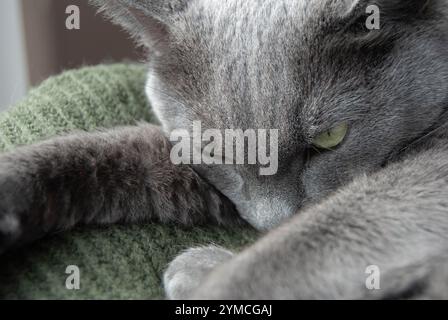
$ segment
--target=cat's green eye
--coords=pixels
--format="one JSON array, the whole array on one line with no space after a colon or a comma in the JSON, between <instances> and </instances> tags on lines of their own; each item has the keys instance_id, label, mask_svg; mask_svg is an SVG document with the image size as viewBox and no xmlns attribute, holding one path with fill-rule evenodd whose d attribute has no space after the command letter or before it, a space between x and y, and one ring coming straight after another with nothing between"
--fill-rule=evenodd
<instances>
[{"instance_id":1,"label":"cat's green eye","mask_svg":"<svg viewBox=\"0 0 448 320\"><path fill-rule=\"evenodd\" d=\"M341 144L346 136L348 131L348 125L344 123L334 127L331 129L322 133L316 137L313 141L313 145L319 148L324 149L330 149L335 147Z\"/></svg>"}]
</instances>

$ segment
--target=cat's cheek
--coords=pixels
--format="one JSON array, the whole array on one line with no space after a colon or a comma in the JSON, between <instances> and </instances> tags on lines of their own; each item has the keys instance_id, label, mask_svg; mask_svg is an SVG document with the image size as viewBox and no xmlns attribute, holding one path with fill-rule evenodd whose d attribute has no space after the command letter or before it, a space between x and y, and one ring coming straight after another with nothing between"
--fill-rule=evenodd
<instances>
[{"instance_id":1,"label":"cat's cheek","mask_svg":"<svg viewBox=\"0 0 448 320\"><path fill-rule=\"evenodd\" d=\"M162 129L166 136L170 136L173 131L185 129L191 127L192 121L188 115L188 111L183 103L176 100L168 94L166 92L164 85L158 80L156 76L150 73L146 85L146 95L148 99L150 108L158 121L161 125Z\"/></svg>"}]
</instances>

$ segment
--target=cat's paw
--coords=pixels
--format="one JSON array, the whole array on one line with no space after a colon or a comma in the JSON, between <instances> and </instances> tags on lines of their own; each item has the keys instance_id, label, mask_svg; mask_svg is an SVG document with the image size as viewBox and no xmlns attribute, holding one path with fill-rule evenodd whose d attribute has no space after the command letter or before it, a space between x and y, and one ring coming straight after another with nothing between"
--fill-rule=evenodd
<instances>
[{"instance_id":1,"label":"cat's paw","mask_svg":"<svg viewBox=\"0 0 448 320\"><path fill-rule=\"evenodd\" d=\"M232 258L233 253L227 250L214 246L210 246L208 247L203 247L190 249L186 251L173 260L166 271L163 278L165 291L167 298L173 300L189 299L194 291L199 287L205 277L218 265Z\"/></svg>"},{"instance_id":2,"label":"cat's paw","mask_svg":"<svg viewBox=\"0 0 448 320\"><path fill-rule=\"evenodd\" d=\"M19 171L18 167L14 165L14 160L1 155L0 160L0 255L15 246L22 241L24 236L28 236L35 230L25 229L24 221L32 221L26 218L27 213L31 212L33 208L31 199L32 195L32 191L31 184L25 169Z\"/></svg>"}]
</instances>

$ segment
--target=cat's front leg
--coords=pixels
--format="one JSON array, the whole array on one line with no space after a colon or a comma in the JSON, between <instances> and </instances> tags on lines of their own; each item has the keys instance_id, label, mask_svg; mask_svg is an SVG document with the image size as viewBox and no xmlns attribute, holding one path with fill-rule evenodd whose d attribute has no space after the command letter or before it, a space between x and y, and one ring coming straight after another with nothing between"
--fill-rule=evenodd
<instances>
[{"instance_id":1,"label":"cat's front leg","mask_svg":"<svg viewBox=\"0 0 448 320\"><path fill-rule=\"evenodd\" d=\"M167 298L174 300L182 300L191 299L194 291L201 285L212 270L219 265L229 260L233 257L233 253L220 247L212 246L205 247L193 248L186 251L173 260L164 274L164 279L163 277L165 291Z\"/></svg>"},{"instance_id":2,"label":"cat's front leg","mask_svg":"<svg viewBox=\"0 0 448 320\"><path fill-rule=\"evenodd\" d=\"M224 223L237 222L238 218L233 204L202 179L191 167L174 165L170 159L171 145L157 126L144 124L134 127L119 128L108 131L89 133L79 133L53 139L35 145L22 147L14 151L0 155L0 253L11 247L23 244L37 239L49 233L69 229L76 225L89 224L110 224L120 222L126 223L151 221L179 223L185 225L201 224L207 222Z\"/></svg>"}]
</instances>

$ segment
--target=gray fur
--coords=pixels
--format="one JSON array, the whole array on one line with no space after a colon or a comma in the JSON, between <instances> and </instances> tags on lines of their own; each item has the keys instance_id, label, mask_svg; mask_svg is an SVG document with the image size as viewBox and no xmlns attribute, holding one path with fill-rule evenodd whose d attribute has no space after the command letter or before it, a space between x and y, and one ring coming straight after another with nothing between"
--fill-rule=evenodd
<instances>
[{"instance_id":1,"label":"gray fur","mask_svg":"<svg viewBox=\"0 0 448 320\"><path fill-rule=\"evenodd\" d=\"M397 154L401 149L435 125L445 111L448 73L448 58L446 54L446 21L437 19L431 20L433 7L421 14L421 22L412 16L406 16L397 22L387 16L394 12L389 7L383 18L383 30L371 32L346 27L359 12L355 5L354 13L347 13L348 4L343 1L280 1L192 0L184 10L175 14L176 19L169 18L166 26L169 30L162 53L151 58L147 90L149 98L167 134L176 129L190 129L193 121L202 120L203 129L254 129L271 128L280 130L279 157L279 173L271 177L258 177L259 168L252 166L201 166L195 169L235 203L243 217L259 229L270 229L301 208L322 200L337 188L361 173L374 172ZM308 159L312 137L340 122L350 123L350 138L339 149Z\"/></svg>"},{"instance_id":2,"label":"gray fur","mask_svg":"<svg viewBox=\"0 0 448 320\"><path fill-rule=\"evenodd\" d=\"M207 223L215 223L219 224L240 223L233 204L202 179L189 166L174 166L170 160L171 144L157 127L145 123L135 127L119 128L108 131L92 133L76 133L31 146L22 147L12 152L0 155L0 253L9 248L33 241L51 232L67 230L77 225L124 223L159 221L165 223L176 223L188 226Z\"/></svg>"},{"instance_id":3,"label":"gray fur","mask_svg":"<svg viewBox=\"0 0 448 320\"><path fill-rule=\"evenodd\" d=\"M443 139L435 145L433 130L443 135L446 123L448 74L446 1L295 1L189 0L183 10L166 20L167 35L162 52L151 59L147 92L167 134L177 128L190 128L193 121L201 120L205 128L280 128L280 173L271 177L258 177L257 168L246 166L195 167L197 171L234 202L242 216L258 229L271 229L298 211L299 216L213 273L196 297L205 298L273 298L364 297L363 274L368 262L380 264L386 273L446 249L447 182L445 176L448 171ZM341 122L349 122L350 132L345 142L335 151L310 154L309 147L313 136ZM382 10L382 30L369 32L359 21L365 22L365 7L370 4L378 4ZM166 278L169 296L176 296L176 289ZM180 258L172 263L169 270L184 267L178 265ZM384 180L379 188L374 186L379 177ZM407 158L418 151L413 162ZM310 220L305 227L303 222L306 215ZM418 149L422 143L429 149ZM192 291L200 284L194 283Z\"/></svg>"},{"instance_id":4,"label":"gray fur","mask_svg":"<svg viewBox=\"0 0 448 320\"><path fill-rule=\"evenodd\" d=\"M422 278L419 268L445 268L445 264L433 260L436 256L446 256L448 240L447 224L448 204L448 151L444 143L434 149L422 152L390 166L371 176L362 176L318 205L303 211L295 218L269 234L262 240L228 263L217 268L196 294L195 298L212 298L264 299L268 298L307 299L352 299L380 295L399 297ZM378 292L367 290L365 284L367 276L364 272L369 265L376 265L381 269L383 289ZM440 284L444 289L442 297L448 298L447 277ZM425 292L416 292L417 297L425 296ZM425 273L429 280L434 275ZM387 294L390 290L396 294Z\"/></svg>"},{"instance_id":5,"label":"gray fur","mask_svg":"<svg viewBox=\"0 0 448 320\"><path fill-rule=\"evenodd\" d=\"M256 244L224 262L222 249L212 247L188 251L172 262L164 278L168 296L178 298L248 298L403 298L448 297L447 272L444 266L448 252L448 124L448 4L446 0L339 0L145 0L93 0L112 20L124 26L141 43L151 49L147 93L167 135L175 129L191 129L193 121L202 121L203 129L280 129L279 172L275 176L259 177L257 166L195 166L190 174L198 173L231 201L245 220L260 230L274 229ZM333 151L312 150L312 138L342 122L348 123L350 131L344 142ZM365 268L373 264L379 266L386 282L381 292L369 292L365 286ZM369 31L365 27L365 6L378 3L382 14L382 30ZM180 190L162 189L172 195L194 197L201 203L202 190L187 188ZM24 175L29 180L17 180L18 172L9 170L12 182L30 181L32 175ZM0 230L10 230L11 214L6 214L1 221L7 221ZM34 168L34 161L27 155L23 168ZM168 207L172 198L160 197ZM156 212L161 216L164 206L158 206ZM13 198L4 203L17 204ZM180 192L198 192L192 196ZM150 200L144 205L153 206Z\"/></svg>"}]
</instances>

